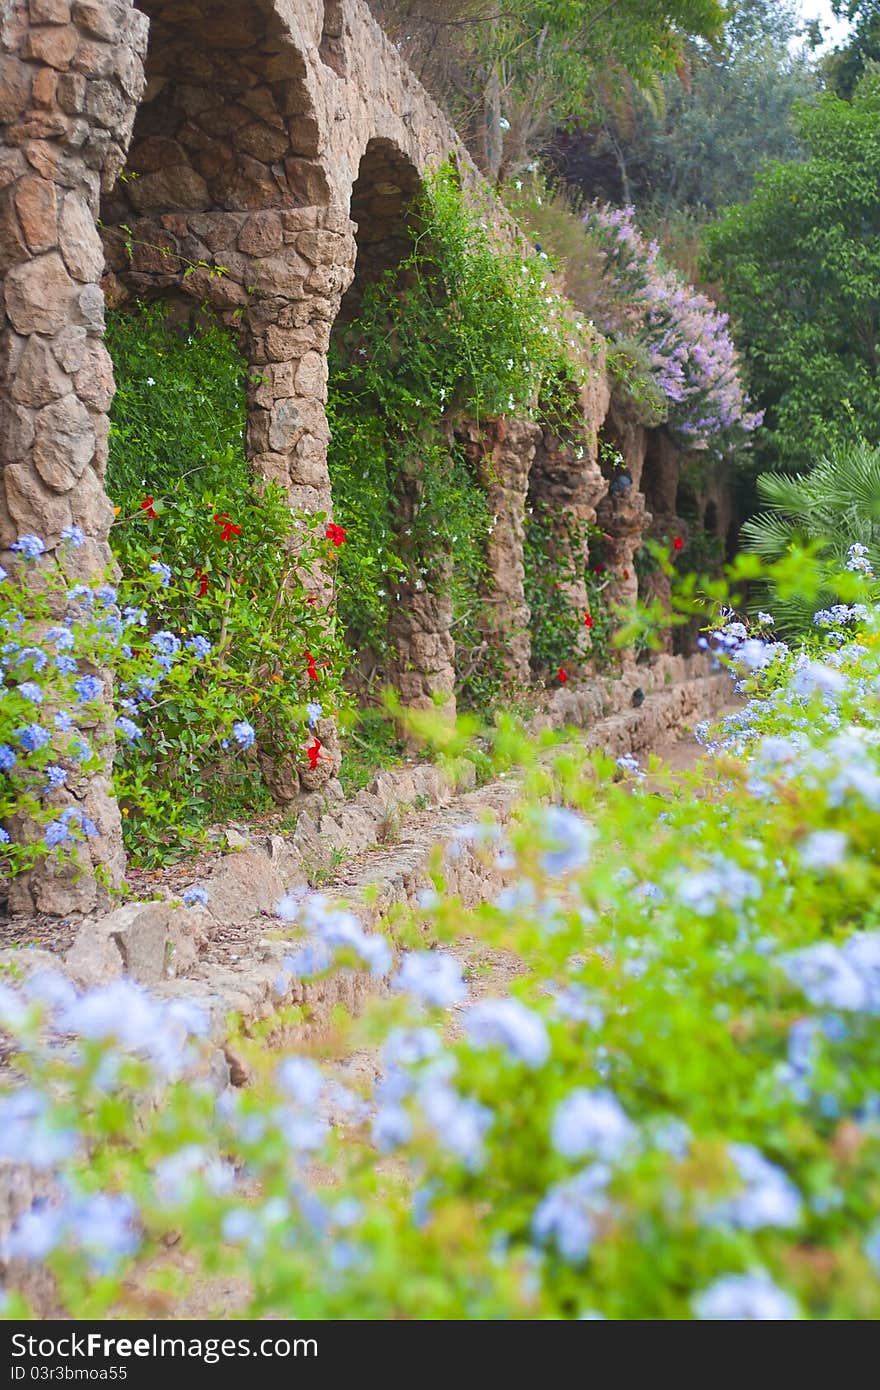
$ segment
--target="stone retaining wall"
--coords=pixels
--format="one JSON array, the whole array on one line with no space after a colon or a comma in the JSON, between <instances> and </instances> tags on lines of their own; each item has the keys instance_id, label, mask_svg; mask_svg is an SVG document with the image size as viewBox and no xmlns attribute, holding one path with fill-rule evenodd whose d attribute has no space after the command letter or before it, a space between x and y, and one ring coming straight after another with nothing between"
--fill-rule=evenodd
<instances>
[{"instance_id":1,"label":"stone retaining wall","mask_svg":"<svg viewBox=\"0 0 880 1390\"><path fill-rule=\"evenodd\" d=\"M114 373L102 341L105 294L115 303L144 294L211 305L239 335L250 367L247 449L257 475L281 482L296 508L331 513L332 498L327 467L327 347L339 312L352 312L364 283L401 257L409 202L427 171L451 156L467 184L480 179L457 135L376 24L362 0L88 0L7 0L0 18L0 440L0 564L12 567L11 542L25 531L44 537L51 557L65 526L82 526L89 542L75 553L83 575L106 566L112 510L103 488ZM615 428L624 439L633 486L626 500L609 494L596 455L611 393L599 357L580 406L580 439L563 441L521 422L497 421L467 439L496 513L485 596L487 640L501 643L510 677L528 675L528 617L522 586L522 506L528 491L584 519L598 518L608 533L617 600L636 597L632 556L649 517L639 486L647 433L616 406ZM395 678L409 704L427 705L440 693L452 704L454 658L448 605L441 597L412 595L397 617ZM115 883L124 869L119 818L104 772L87 786L70 785L100 829L84 873L61 886L68 906L89 908L100 900L99 868ZM23 912L57 903L37 872L16 882L13 906ZM312 789L336 770L330 758L312 773L283 769L283 782Z\"/></svg>"}]
</instances>

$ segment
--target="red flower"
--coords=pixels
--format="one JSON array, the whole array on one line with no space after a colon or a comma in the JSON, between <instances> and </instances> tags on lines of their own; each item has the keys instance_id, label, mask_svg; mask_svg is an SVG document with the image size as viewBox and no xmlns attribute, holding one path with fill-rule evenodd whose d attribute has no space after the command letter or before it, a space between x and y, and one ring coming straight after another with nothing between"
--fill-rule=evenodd
<instances>
[{"instance_id":1,"label":"red flower","mask_svg":"<svg viewBox=\"0 0 880 1390\"><path fill-rule=\"evenodd\" d=\"M322 743L316 736L312 745L309 746L306 751L308 756L311 770L315 769L319 760Z\"/></svg>"},{"instance_id":2,"label":"red flower","mask_svg":"<svg viewBox=\"0 0 880 1390\"><path fill-rule=\"evenodd\" d=\"M593 619L590 613L586 612L584 619L584 624L587 629L592 629L593 625Z\"/></svg>"},{"instance_id":3,"label":"red flower","mask_svg":"<svg viewBox=\"0 0 880 1390\"><path fill-rule=\"evenodd\" d=\"M214 514L213 521L221 528L220 541L233 541L241 532L241 527L232 523L228 514Z\"/></svg>"},{"instance_id":4,"label":"red flower","mask_svg":"<svg viewBox=\"0 0 880 1390\"><path fill-rule=\"evenodd\" d=\"M307 664L308 677L313 680L318 680L318 675L314 658L311 653L307 651L305 657Z\"/></svg>"},{"instance_id":5,"label":"red flower","mask_svg":"<svg viewBox=\"0 0 880 1390\"><path fill-rule=\"evenodd\" d=\"M194 579L198 582L199 586L197 597L201 598L205 596L207 592L209 581L208 576L203 569L197 567L194 572Z\"/></svg>"},{"instance_id":6,"label":"red flower","mask_svg":"<svg viewBox=\"0 0 880 1390\"><path fill-rule=\"evenodd\" d=\"M630 577L629 571L625 569L622 573L622 576L625 581L628 581Z\"/></svg>"},{"instance_id":7,"label":"red flower","mask_svg":"<svg viewBox=\"0 0 880 1390\"><path fill-rule=\"evenodd\" d=\"M593 567L593 571L595 574L600 575L605 572L605 567L603 563L599 563Z\"/></svg>"},{"instance_id":8,"label":"red flower","mask_svg":"<svg viewBox=\"0 0 880 1390\"><path fill-rule=\"evenodd\" d=\"M564 668L560 666L557 672L557 677L561 685L567 682L568 677L567 673Z\"/></svg>"},{"instance_id":9,"label":"red flower","mask_svg":"<svg viewBox=\"0 0 880 1390\"><path fill-rule=\"evenodd\" d=\"M147 496L140 504L140 508L144 511L148 517L155 519L157 514L153 506L154 499L153 496Z\"/></svg>"},{"instance_id":10,"label":"red flower","mask_svg":"<svg viewBox=\"0 0 880 1390\"><path fill-rule=\"evenodd\" d=\"M314 605L317 601L317 594L308 594L306 601L309 605Z\"/></svg>"},{"instance_id":11,"label":"red flower","mask_svg":"<svg viewBox=\"0 0 880 1390\"><path fill-rule=\"evenodd\" d=\"M683 537L678 536L673 539L673 550L677 552L683 548L684 542Z\"/></svg>"},{"instance_id":12,"label":"red flower","mask_svg":"<svg viewBox=\"0 0 880 1390\"><path fill-rule=\"evenodd\" d=\"M337 524L333 523L328 523L326 530L326 537L334 546L338 548L345 542L346 536L345 530Z\"/></svg>"}]
</instances>

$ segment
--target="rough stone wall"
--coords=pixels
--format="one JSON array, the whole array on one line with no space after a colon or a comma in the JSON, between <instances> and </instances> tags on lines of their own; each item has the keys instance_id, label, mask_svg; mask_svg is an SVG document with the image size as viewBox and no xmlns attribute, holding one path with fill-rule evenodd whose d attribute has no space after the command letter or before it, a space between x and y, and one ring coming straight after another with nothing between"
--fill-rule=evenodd
<instances>
[{"instance_id":1,"label":"rough stone wall","mask_svg":"<svg viewBox=\"0 0 880 1390\"><path fill-rule=\"evenodd\" d=\"M82 525L89 541L75 556L84 573L106 566L112 510L103 490L113 375L102 340L104 300L158 297L209 305L238 333L250 367L247 447L257 474L283 484L294 507L330 514L332 501L327 465L327 354L333 322L355 312L362 286L399 260L406 245L407 206L425 173L451 155L467 185L480 179L454 131L372 18L363 0L105 0L7 0L0 21L0 269L4 281L0 327L0 563L16 535L33 530L55 547L65 526ZM608 530L614 599L627 603L637 595L632 556L649 517L639 486L647 434L615 405L606 426L625 454L633 487L622 497L599 468L597 442L608 408L609 388L599 362L579 406L582 421L565 440L523 422L497 422L492 438L467 437L496 517L489 548L486 634L500 646L512 680L528 675L528 619L522 583L522 518L527 492L580 519L599 522ZM405 700L420 705L453 691L454 650L441 572L431 595L411 585L396 608L391 637L400 654L395 675ZM73 789L102 831L90 850L115 878L123 867L118 815L104 777ZM314 788L337 770L336 754L311 774L279 770L279 794ZM93 871L64 886L67 906L88 907L98 892ZM31 906L49 907L59 896L37 876L17 889ZM417 496L418 478L403 484L401 518Z\"/></svg>"},{"instance_id":2,"label":"rough stone wall","mask_svg":"<svg viewBox=\"0 0 880 1390\"><path fill-rule=\"evenodd\" d=\"M142 88L148 26L145 17L120 0L88 3L83 0L11 0L0 18L0 272L3 283L0 329L0 563L11 569L16 558L8 550L18 534L34 532L46 541L49 567L65 526L82 526L89 540L71 556L82 576L103 568L111 559L106 540L113 513L103 489L108 437L107 412L114 393L112 366L102 342L104 299L99 285L104 259L96 227L101 189L110 187L121 169ZM116 881L123 868L120 821L105 775L54 793L58 806L81 804L101 832L89 845L77 877L68 871L14 884L12 907L22 910L88 909L100 896L94 870L100 865Z\"/></svg>"}]
</instances>

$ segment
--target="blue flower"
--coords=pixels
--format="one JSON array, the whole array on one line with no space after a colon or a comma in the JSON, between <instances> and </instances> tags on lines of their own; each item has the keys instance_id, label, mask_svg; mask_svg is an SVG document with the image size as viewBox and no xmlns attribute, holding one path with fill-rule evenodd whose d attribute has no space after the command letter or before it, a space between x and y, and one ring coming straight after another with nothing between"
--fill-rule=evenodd
<instances>
[{"instance_id":1,"label":"blue flower","mask_svg":"<svg viewBox=\"0 0 880 1390\"><path fill-rule=\"evenodd\" d=\"M187 907L193 907L197 905L207 907L208 903L208 894L206 888L199 886L191 886L184 891L182 895L182 900Z\"/></svg>"},{"instance_id":2,"label":"blue flower","mask_svg":"<svg viewBox=\"0 0 880 1390\"><path fill-rule=\"evenodd\" d=\"M67 824L61 820L56 820L47 825L44 838L47 847L53 848L64 842L68 839L69 833Z\"/></svg>"},{"instance_id":3,"label":"blue flower","mask_svg":"<svg viewBox=\"0 0 880 1390\"><path fill-rule=\"evenodd\" d=\"M133 742L142 736L142 729L130 719L125 717L122 717L116 720L115 727L118 733L129 742Z\"/></svg>"},{"instance_id":4,"label":"blue flower","mask_svg":"<svg viewBox=\"0 0 880 1390\"><path fill-rule=\"evenodd\" d=\"M48 780L44 791L48 792L64 785L68 774L65 769L57 765L49 765L46 770Z\"/></svg>"},{"instance_id":5,"label":"blue flower","mask_svg":"<svg viewBox=\"0 0 880 1390\"><path fill-rule=\"evenodd\" d=\"M98 586L95 592L96 596L104 607L109 607L116 603L118 595L115 587L106 583Z\"/></svg>"},{"instance_id":6,"label":"blue flower","mask_svg":"<svg viewBox=\"0 0 880 1390\"><path fill-rule=\"evenodd\" d=\"M150 572L155 575L160 576L163 587L169 587L172 576L172 571L169 566L161 562L152 562L149 567Z\"/></svg>"},{"instance_id":7,"label":"blue flower","mask_svg":"<svg viewBox=\"0 0 880 1390\"><path fill-rule=\"evenodd\" d=\"M59 625L48 629L45 635L45 640L50 642L60 651L69 651L74 644L74 636L69 627Z\"/></svg>"},{"instance_id":8,"label":"blue flower","mask_svg":"<svg viewBox=\"0 0 880 1390\"><path fill-rule=\"evenodd\" d=\"M799 1320L800 1313L795 1300L776 1285L765 1271L760 1270L749 1274L727 1275L717 1279L693 1300L693 1307L696 1317L701 1320Z\"/></svg>"},{"instance_id":9,"label":"blue flower","mask_svg":"<svg viewBox=\"0 0 880 1390\"><path fill-rule=\"evenodd\" d=\"M131 606L126 606L123 610L123 617L127 625L134 625L144 627L147 623L147 615L144 609Z\"/></svg>"},{"instance_id":10,"label":"blue flower","mask_svg":"<svg viewBox=\"0 0 880 1390\"><path fill-rule=\"evenodd\" d=\"M46 666L48 662L48 656L40 647L29 646L21 649L15 662L16 666L22 665L25 661L30 661L36 673L41 672Z\"/></svg>"},{"instance_id":11,"label":"blue flower","mask_svg":"<svg viewBox=\"0 0 880 1390\"><path fill-rule=\"evenodd\" d=\"M0 827L0 844L10 844L10 837L8 833L4 828Z\"/></svg>"},{"instance_id":12,"label":"blue flower","mask_svg":"<svg viewBox=\"0 0 880 1390\"><path fill-rule=\"evenodd\" d=\"M63 675L72 675L76 673L78 669L78 663L76 659L63 653L55 658L55 666L57 671Z\"/></svg>"},{"instance_id":13,"label":"blue flower","mask_svg":"<svg viewBox=\"0 0 880 1390\"><path fill-rule=\"evenodd\" d=\"M323 716L323 710L321 704L316 702L310 702L307 706L307 714L309 726L314 729L318 721Z\"/></svg>"},{"instance_id":14,"label":"blue flower","mask_svg":"<svg viewBox=\"0 0 880 1390\"><path fill-rule=\"evenodd\" d=\"M211 643L202 635L196 635L189 639L185 644L187 649L194 654L197 659L204 659L209 655L212 649Z\"/></svg>"},{"instance_id":15,"label":"blue flower","mask_svg":"<svg viewBox=\"0 0 880 1390\"><path fill-rule=\"evenodd\" d=\"M44 698L42 689L38 685L33 682L23 682L18 687L18 692L22 697L35 704L41 704Z\"/></svg>"},{"instance_id":16,"label":"blue flower","mask_svg":"<svg viewBox=\"0 0 880 1390\"><path fill-rule=\"evenodd\" d=\"M617 1159L631 1146L636 1136L636 1128L626 1115L617 1099L610 1091L579 1088L571 1092L559 1105L554 1114L551 1129L551 1140L556 1151L564 1158L577 1159L589 1154L610 1161Z\"/></svg>"},{"instance_id":17,"label":"blue flower","mask_svg":"<svg viewBox=\"0 0 880 1390\"><path fill-rule=\"evenodd\" d=\"M27 560L36 560L45 553L45 545L41 538L33 534L29 533L21 536L12 544L11 549L19 553Z\"/></svg>"},{"instance_id":18,"label":"blue flower","mask_svg":"<svg viewBox=\"0 0 880 1390\"><path fill-rule=\"evenodd\" d=\"M73 721L71 717L67 712L62 710L57 712L54 717L55 727L62 732L68 732L73 726Z\"/></svg>"},{"instance_id":19,"label":"blue flower","mask_svg":"<svg viewBox=\"0 0 880 1390\"><path fill-rule=\"evenodd\" d=\"M26 751L31 752L37 751L46 745L50 740L51 735L44 727L38 724L30 724L21 729L16 731L16 736Z\"/></svg>"},{"instance_id":20,"label":"blue flower","mask_svg":"<svg viewBox=\"0 0 880 1390\"><path fill-rule=\"evenodd\" d=\"M238 744L244 749L248 749L254 745L256 738L256 734L251 724L246 721L239 721L233 724L232 731L233 735Z\"/></svg>"},{"instance_id":21,"label":"blue flower","mask_svg":"<svg viewBox=\"0 0 880 1390\"><path fill-rule=\"evenodd\" d=\"M103 690L102 683L96 676L82 676L74 682L74 689L77 694L80 703L85 703L99 699Z\"/></svg>"},{"instance_id":22,"label":"blue flower","mask_svg":"<svg viewBox=\"0 0 880 1390\"><path fill-rule=\"evenodd\" d=\"M86 537L84 531L78 525L71 525L64 528L61 533L61 539L66 542L73 548L81 547L85 543Z\"/></svg>"},{"instance_id":23,"label":"blue flower","mask_svg":"<svg viewBox=\"0 0 880 1390\"><path fill-rule=\"evenodd\" d=\"M94 600L94 594L92 589L87 584L79 583L71 587L69 593L69 597L72 602L79 603L89 609L93 606Z\"/></svg>"},{"instance_id":24,"label":"blue flower","mask_svg":"<svg viewBox=\"0 0 880 1390\"><path fill-rule=\"evenodd\" d=\"M550 1188L534 1213L531 1227L538 1242L545 1243L553 1240L563 1258L574 1265L586 1260L596 1234L597 1220L607 1209L606 1191L611 1179L611 1170L605 1164L594 1164L571 1179Z\"/></svg>"},{"instance_id":25,"label":"blue flower","mask_svg":"<svg viewBox=\"0 0 880 1390\"><path fill-rule=\"evenodd\" d=\"M8 745L4 744L0 744L0 771L7 772L16 764L16 755Z\"/></svg>"},{"instance_id":26,"label":"blue flower","mask_svg":"<svg viewBox=\"0 0 880 1390\"><path fill-rule=\"evenodd\" d=\"M595 830L577 814L562 807L551 807L542 813L540 820L541 837L548 848L542 856L541 863L546 873L554 875L573 871L585 865L596 836Z\"/></svg>"},{"instance_id":27,"label":"blue flower","mask_svg":"<svg viewBox=\"0 0 880 1390\"><path fill-rule=\"evenodd\" d=\"M392 983L393 989L411 994L421 1001L438 1008L445 1008L461 1002L467 996L467 989L462 978L461 966L452 956L441 952L409 952L404 957L400 968Z\"/></svg>"},{"instance_id":28,"label":"blue flower","mask_svg":"<svg viewBox=\"0 0 880 1390\"><path fill-rule=\"evenodd\" d=\"M8 578L8 571L0 565L0 584Z\"/></svg>"},{"instance_id":29,"label":"blue flower","mask_svg":"<svg viewBox=\"0 0 880 1390\"><path fill-rule=\"evenodd\" d=\"M180 641L174 634L167 630L159 630L151 637L150 644L162 655L168 657L175 657L180 649Z\"/></svg>"},{"instance_id":30,"label":"blue flower","mask_svg":"<svg viewBox=\"0 0 880 1390\"><path fill-rule=\"evenodd\" d=\"M509 998L485 1000L473 1006L465 1017L465 1031L472 1044L479 1049L498 1044L516 1060L524 1062L528 1067L540 1067L546 1062L550 1052L550 1041L543 1020L518 1000Z\"/></svg>"},{"instance_id":31,"label":"blue flower","mask_svg":"<svg viewBox=\"0 0 880 1390\"><path fill-rule=\"evenodd\" d=\"M148 699L154 694L160 683L159 678L153 677L141 677L137 684L137 693L144 699Z\"/></svg>"}]
</instances>

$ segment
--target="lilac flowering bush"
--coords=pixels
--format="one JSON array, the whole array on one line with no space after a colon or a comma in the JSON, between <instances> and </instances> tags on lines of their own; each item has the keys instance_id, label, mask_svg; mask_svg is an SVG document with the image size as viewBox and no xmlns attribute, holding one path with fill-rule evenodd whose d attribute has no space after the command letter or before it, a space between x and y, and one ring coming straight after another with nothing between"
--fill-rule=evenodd
<instances>
[{"instance_id":1,"label":"lilac flowering bush","mask_svg":"<svg viewBox=\"0 0 880 1390\"><path fill-rule=\"evenodd\" d=\"M703 736L717 757L685 781L527 740L509 722L494 731L498 767L522 767L522 801L509 824L475 823L451 840L417 906L368 932L351 910L303 889L277 908L295 939L276 985L280 1005L293 983L346 969L389 982L357 1020L336 1016L330 1038L278 1054L251 1040L252 1086L220 1089L208 1021L182 995L159 1001L123 980L80 996L61 978L33 973L20 988L0 987L0 1025L15 1041L18 1075L0 1098L0 1155L38 1168L42 1195L11 1224L0 1251L10 1265L9 1315L22 1312L15 1271L34 1263L54 1271L60 1304L74 1317L146 1315L158 1293L218 1272L240 1284L239 1302L222 1315L362 1318L875 1319L880 1313L880 898L880 619L859 569L841 579L860 614L842 629L818 625L803 649L774 641L769 612L757 626L721 613L706 641L743 689L744 705ZM445 868L466 850L503 869L507 883L485 906L467 908L446 890ZM459 738L444 725L443 742L454 757ZM301 1015L280 1013L289 1040Z\"/></svg>"},{"instance_id":2,"label":"lilac flowering bush","mask_svg":"<svg viewBox=\"0 0 880 1390\"><path fill-rule=\"evenodd\" d=\"M634 208L615 209L596 201L588 208L583 219L585 229L597 247L601 292L594 310L600 328L617 344L619 356L655 423L664 420L685 447L726 451L733 445L743 445L761 422L761 415L750 408L727 318L710 300L662 262L657 242L647 243L636 226Z\"/></svg>"}]
</instances>

